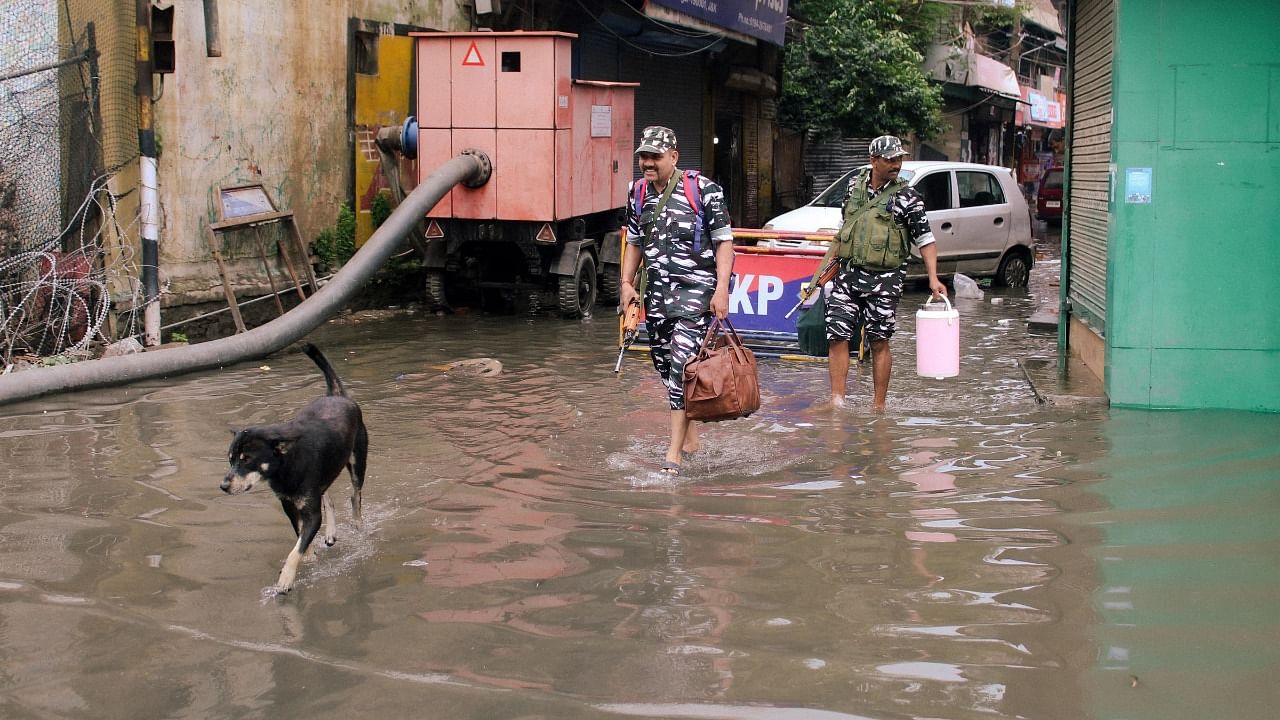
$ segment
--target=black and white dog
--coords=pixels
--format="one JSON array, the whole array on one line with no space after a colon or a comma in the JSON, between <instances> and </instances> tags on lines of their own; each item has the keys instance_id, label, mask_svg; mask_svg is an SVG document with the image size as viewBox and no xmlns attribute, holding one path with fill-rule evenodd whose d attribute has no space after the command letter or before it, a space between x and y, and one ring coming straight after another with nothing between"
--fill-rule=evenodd
<instances>
[{"instance_id":1,"label":"black and white dog","mask_svg":"<svg viewBox=\"0 0 1280 720\"><path fill-rule=\"evenodd\" d=\"M351 506L356 526L361 524L361 498L368 448L368 437L359 406L347 396L341 381L323 354L309 342L303 349L325 375L327 394L311 402L289 422L251 427L236 431L228 452L230 469L219 487L229 495L245 492L264 479L278 498L297 535L297 543L287 557L274 589L278 592L288 592L294 584L299 563L306 554L324 518L326 528L324 542L328 547L336 543L336 521L331 498L327 491L345 467L349 471L352 484Z\"/></svg>"}]
</instances>

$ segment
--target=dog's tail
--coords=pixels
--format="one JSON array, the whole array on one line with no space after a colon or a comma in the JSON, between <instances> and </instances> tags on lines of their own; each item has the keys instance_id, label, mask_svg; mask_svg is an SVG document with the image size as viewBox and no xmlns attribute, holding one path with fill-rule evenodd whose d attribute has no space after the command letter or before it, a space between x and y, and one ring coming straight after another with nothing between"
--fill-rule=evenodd
<instances>
[{"instance_id":1,"label":"dog's tail","mask_svg":"<svg viewBox=\"0 0 1280 720\"><path fill-rule=\"evenodd\" d=\"M337 374L321 351L314 344L306 343L303 349L324 374L327 386L327 396L346 396L345 388Z\"/></svg>"}]
</instances>

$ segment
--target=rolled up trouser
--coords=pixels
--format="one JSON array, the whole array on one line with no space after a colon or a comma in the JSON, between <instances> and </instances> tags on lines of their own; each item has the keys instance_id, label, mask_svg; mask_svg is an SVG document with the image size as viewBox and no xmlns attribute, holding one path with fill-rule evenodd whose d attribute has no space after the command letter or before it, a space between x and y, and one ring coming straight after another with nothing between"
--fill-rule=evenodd
<instances>
[{"instance_id":1,"label":"rolled up trouser","mask_svg":"<svg viewBox=\"0 0 1280 720\"><path fill-rule=\"evenodd\" d=\"M683 378L685 365L697 352L709 326L712 316L708 313L696 318L678 318L646 319L646 327L649 338L651 358L654 366L668 390L669 404L672 410L684 410L684 399Z\"/></svg>"},{"instance_id":2,"label":"rolled up trouser","mask_svg":"<svg viewBox=\"0 0 1280 720\"><path fill-rule=\"evenodd\" d=\"M831 292L826 297L826 335L829 342L854 339L857 335L859 326L865 328L867 340L888 340L896 330L896 310L900 299L900 295L873 294L860 291L852 286L850 272L840 272L834 279Z\"/></svg>"}]
</instances>

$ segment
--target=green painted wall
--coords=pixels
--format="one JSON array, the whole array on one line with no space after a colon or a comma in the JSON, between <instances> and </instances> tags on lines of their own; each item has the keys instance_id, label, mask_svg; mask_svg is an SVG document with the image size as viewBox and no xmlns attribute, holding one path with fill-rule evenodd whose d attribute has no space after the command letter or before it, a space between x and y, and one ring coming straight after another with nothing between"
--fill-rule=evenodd
<instances>
[{"instance_id":1,"label":"green painted wall","mask_svg":"<svg viewBox=\"0 0 1280 720\"><path fill-rule=\"evenodd\" d=\"M1280 41L1280 3L1275 0L1239 0L1228 5L1174 0L1119 0L1113 72L1114 114L1112 149L1115 164L1108 278L1107 391L1113 405L1158 408L1220 408L1280 412ZM1125 192L1130 169L1151 168L1150 203L1129 202Z\"/></svg>"}]
</instances>

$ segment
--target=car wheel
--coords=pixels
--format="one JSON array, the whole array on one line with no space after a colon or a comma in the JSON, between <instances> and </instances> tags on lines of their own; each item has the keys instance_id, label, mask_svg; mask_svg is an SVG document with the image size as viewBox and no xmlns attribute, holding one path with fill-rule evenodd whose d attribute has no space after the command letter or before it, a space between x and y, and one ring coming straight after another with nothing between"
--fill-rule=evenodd
<instances>
[{"instance_id":1,"label":"car wheel","mask_svg":"<svg viewBox=\"0 0 1280 720\"><path fill-rule=\"evenodd\" d=\"M1025 250L1012 251L1004 257L993 280L997 285L1015 288L1024 288L1028 286L1031 263L1029 255Z\"/></svg>"},{"instance_id":2,"label":"car wheel","mask_svg":"<svg viewBox=\"0 0 1280 720\"><path fill-rule=\"evenodd\" d=\"M576 266L576 273L572 276L560 276L558 282L558 304L561 315L568 319L576 319L588 315L596 300L597 280L595 261L590 254L584 252L579 256Z\"/></svg>"}]
</instances>

